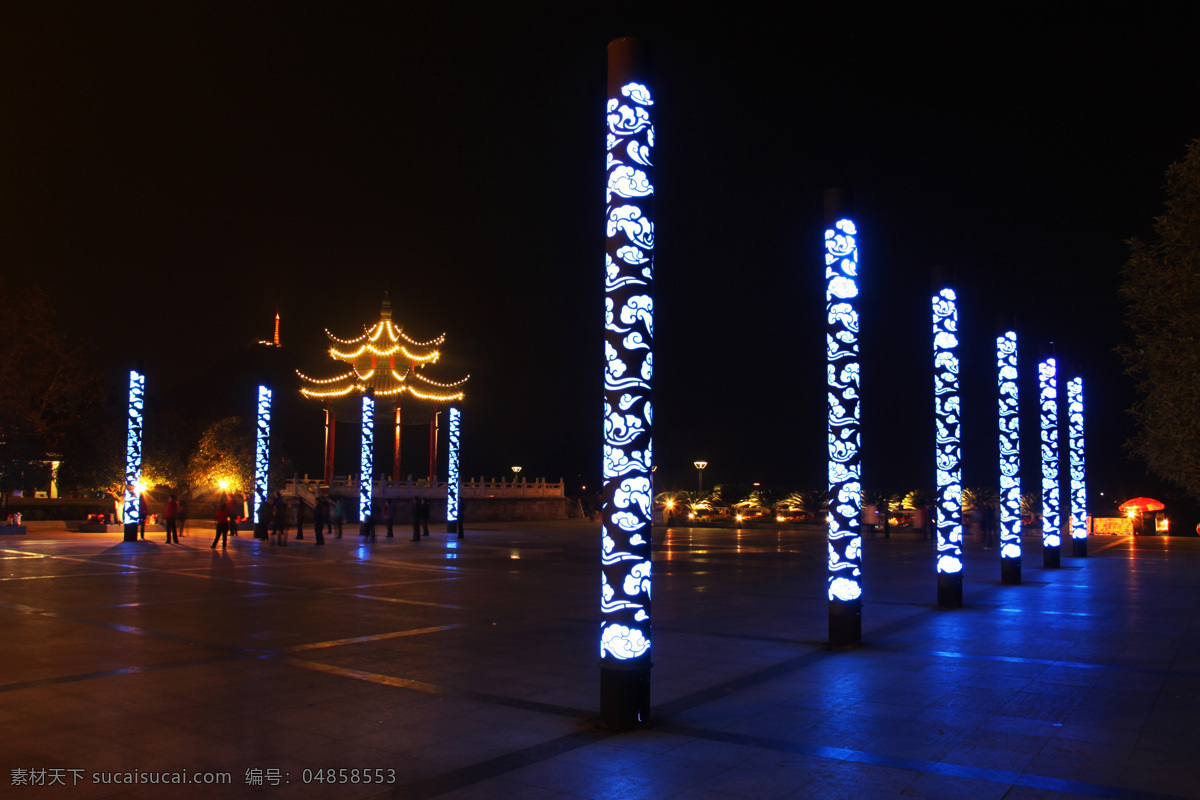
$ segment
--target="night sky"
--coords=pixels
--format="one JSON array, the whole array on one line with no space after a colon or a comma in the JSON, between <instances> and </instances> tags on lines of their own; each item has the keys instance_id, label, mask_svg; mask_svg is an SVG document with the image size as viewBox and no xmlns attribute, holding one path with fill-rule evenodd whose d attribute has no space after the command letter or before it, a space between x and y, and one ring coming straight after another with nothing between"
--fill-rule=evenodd
<instances>
[{"instance_id":1,"label":"night sky","mask_svg":"<svg viewBox=\"0 0 1200 800\"><path fill-rule=\"evenodd\" d=\"M1016 314L1021 344L1024 443L1036 446L1035 363L1039 343L1054 341L1061 361L1082 367L1089 402L1088 445L1093 498L1166 493L1123 455L1133 394L1113 348L1126 338L1117 290L1130 236L1146 236L1163 203L1163 172L1200 133L1200 71L1190 4L1136 4L1102 15L1091 6L954 6L926 15L898 6L881 15L862 4L754 12L752 4L709 16L622 4L40 3L5 4L0 14L0 250L3 275L36 279L53 292L68 331L117 385L144 358L153 409L242 397L248 415L260 369L251 343L270 336L275 312L282 314L282 344L271 369L333 375L323 329L348 338L376 319L383 291L390 290L397 323L418 340L448 334L434 378L471 377L464 421L465 474L522 474L596 485L600 467L605 45L620 35L642 36L654 45L657 80L656 441L657 489L695 487L694 459L710 461L704 484L760 481L783 490L822 486L825 467L822 192L833 185L852 188L861 236L865 486L905 490L933 485L930 271L936 265L956 274L963 346L965 486L995 484L994 343L997 312ZM285 386L280 439L301 472L320 473L321 410ZM1036 486L1037 448L1023 453L1025 488ZM404 471L424 472L418 452Z\"/></svg>"}]
</instances>

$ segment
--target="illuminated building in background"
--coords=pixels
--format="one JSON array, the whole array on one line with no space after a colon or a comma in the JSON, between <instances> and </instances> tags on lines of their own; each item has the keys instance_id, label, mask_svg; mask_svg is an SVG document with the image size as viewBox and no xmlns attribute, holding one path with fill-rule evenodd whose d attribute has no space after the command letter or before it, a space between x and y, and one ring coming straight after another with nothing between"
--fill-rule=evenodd
<instances>
[{"instance_id":1,"label":"illuminated building in background","mask_svg":"<svg viewBox=\"0 0 1200 800\"><path fill-rule=\"evenodd\" d=\"M123 520L125 527L125 541L137 541L137 525L140 521L140 503L142 460L143 421L144 407L145 375L136 370L131 370L128 401L125 488Z\"/></svg>"},{"instance_id":2,"label":"illuminated building in background","mask_svg":"<svg viewBox=\"0 0 1200 800\"><path fill-rule=\"evenodd\" d=\"M857 230L854 222L842 216L845 204L840 192L831 189L826 195L826 216L831 226L824 232L826 296L828 468L827 595L829 604L830 642L837 647L861 641L862 577L861 527L862 505L860 440L860 379Z\"/></svg>"},{"instance_id":3,"label":"illuminated building in background","mask_svg":"<svg viewBox=\"0 0 1200 800\"><path fill-rule=\"evenodd\" d=\"M1038 369L1040 393L1039 397L1040 407L1042 467L1042 527L1044 562L1045 567L1055 568L1060 566L1061 524L1059 486L1059 450L1056 360L1051 357L1039 363Z\"/></svg>"},{"instance_id":4,"label":"illuminated building in background","mask_svg":"<svg viewBox=\"0 0 1200 800\"><path fill-rule=\"evenodd\" d=\"M1002 582L1012 584L1021 582L1022 547L1021 542L1022 523L1019 468L1020 464L1019 411L1018 396L1018 360L1017 337L1015 331L1009 331L996 338L998 375L1000 503L999 508L1001 567Z\"/></svg>"},{"instance_id":5,"label":"illuminated building in background","mask_svg":"<svg viewBox=\"0 0 1200 800\"><path fill-rule=\"evenodd\" d=\"M262 508L267 501L269 489L269 444L270 438L272 390L264 385L259 385L256 420L257 437L254 483L254 496L252 516L255 525L264 524L268 521L260 518Z\"/></svg>"},{"instance_id":6,"label":"illuminated building in background","mask_svg":"<svg viewBox=\"0 0 1200 800\"><path fill-rule=\"evenodd\" d=\"M932 298L934 347L934 369L936 480L937 487L935 500L936 566L938 581L938 605L955 608L962 606L962 505L960 423L959 364L955 351L958 344L956 296L952 289L945 288Z\"/></svg>"},{"instance_id":7,"label":"illuminated building in background","mask_svg":"<svg viewBox=\"0 0 1200 800\"><path fill-rule=\"evenodd\" d=\"M370 522L372 513L373 478L374 420L374 392L369 390L362 396L359 496L359 519L365 525Z\"/></svg>"},{"instance_id":8,"label":"illuminated building in background","mask_svg":"<svg viewBox=\"0 0 1200 800\"><path fill-rule=\"evenodd\" d=\"M459 408L452 406L449 410L449 447L447 493L447 530L452 532L456 529L459 516L460 490L459 473L460 443L460 421L461 413Z\"/></svg>"},{"instance_id":9,"label":"illuminated building in background","mask_svg":"<svg viewBox=\"0 0 1200 800\"><path fill-rule=\"evenodd\" d=\"M341 339L325 330L332 343L328 354L343 365L339 373L327 378L313 378L297 371L304 384L301 389L302 396L326 402L325 483L330 483L333 475L333 439L336 429L336 405L340 399L373 389L377 398L390 398L393 403L394 431L392 477L398 479L400 475L401 402L407 410L414 403L422 407L417 414L421 425L428 414L430 429L430 449L429 480L435 479L438 405L462 401L468 376L453 381L438 381L424 373L442 357L438 347L445 341L445 333L429 341L417 341L393 322L390 299L385 291L379 320L356 338Z\"/></svg>"},{"instance_id":10,"label":"illuminated building in background","mask_svg":"<svg viewBox=\"0 0 1200 800\"><path fill-rule=\"evenodd\" d=\"M1074 556L1078 557L1087 556L1087 505L1084 432L1083 387L1082 378L1077 376L1067 383L1071 503L1071 522L1070 529Z\"/></svg>"},{"instance_id":11,"label":"illuminated building in background","mask_svg":"<svg viewBox=\"0 0 1200 800\"><path fill-rule=\"evenodd\" d=\"M601 675L601 717L607 726L626 730L648 721L651 647L652 401L653 346L654 172L652 153L654 143L648 45L628 37L608 45L607 153L604 360L602 561L599 644Z\"/></svg>"}]
</instances>

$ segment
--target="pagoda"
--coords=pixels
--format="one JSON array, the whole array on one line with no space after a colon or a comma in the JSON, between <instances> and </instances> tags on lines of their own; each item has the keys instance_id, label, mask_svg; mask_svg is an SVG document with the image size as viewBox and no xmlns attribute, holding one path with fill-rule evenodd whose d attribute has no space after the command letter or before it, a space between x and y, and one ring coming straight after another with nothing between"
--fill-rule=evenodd
<instances>
[{"instance_id":1,"label":"pagoda","mask_svg":"<svg viewBox=\"0 0 1200 800\"><path fill-rule=\"evenodd\" d=\"M462 388L470 375L453 382L440 382L424 375L425 368L438 362L440 355L438 348L445 340L445 333L432 340L423 342L410 338L402 328L393 323L390 299L385 291L378 322L353 339L342 339L325 330L326 334L334 344L329 350L330 357L348 366L341 374L328 378L315 378L296 372L306 385L301 388L303 396L326 401L324 481L328 486L333 478L334 437L336 424L334 401L353 393L363 394L372 389L376 398L392 398L394 403L395 431L393 454L393 480L400 476L401 400L405 394L423 404L431 404L429 480L433 480L436 474L438 405L459 402L465 397Z\"/></svg>"}]
</instances>

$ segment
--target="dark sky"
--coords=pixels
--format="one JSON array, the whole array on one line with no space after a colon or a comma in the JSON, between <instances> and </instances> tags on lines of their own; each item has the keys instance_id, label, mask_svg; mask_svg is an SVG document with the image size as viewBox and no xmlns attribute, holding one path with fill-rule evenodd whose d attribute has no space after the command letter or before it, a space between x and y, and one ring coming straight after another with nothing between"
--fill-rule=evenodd
<instances>
[{"instance_id":1,"label":"dark sky","mask_svg":"<svg viewBox=\"0 0 1200 800\"><path fill-rule=\"evenodd\" d=\"M834 185L852 188L861 232L865 484L905 490L932 483L930 268L953 269L961 298L966 486L992 484L996 449L993 344L996 312L1017 313L1025 378L1023 405L1034 413L1033 371L1038 342L1055 341L1061 360L1082 364L1089 398L1089 462L1094 494L1162 491L1121 454L1132 393L1112 349L1125 337L1117 288L1128 237L1146 234L1162 203L1163 171L1200 132L1200 74L1190 4L1136 4L1102 15L1089 3L1044 7L947 5L939 14L853 3L755 12L752 4L709 15L622 4L17 3L0 8L0 255L4 275L33 277L54 291L70 332L115 378L141 357L160 406L256 382L244 353L282 313L285 366L323 372L324 328L348 337L376 318L383 290L390 290L398 322L417 339L447 333L440 376L472 375L464 425L464 472L496 476L521 463L529 475L595 483L600 461L605 45L613 37L636 34L654 43L657 79L656 450L659 488L694 486L693 459L710 461L705 483L761 481L787 489L823 485L825 456L822 191ZM319 473L320 411L289 390L279 398L303 424L286 439L301 471ZM1025 481L1034 485L1037 450L1026 448ZM1036 415L1023 419L1032 444Z\"/></svg>"}]
</instances>

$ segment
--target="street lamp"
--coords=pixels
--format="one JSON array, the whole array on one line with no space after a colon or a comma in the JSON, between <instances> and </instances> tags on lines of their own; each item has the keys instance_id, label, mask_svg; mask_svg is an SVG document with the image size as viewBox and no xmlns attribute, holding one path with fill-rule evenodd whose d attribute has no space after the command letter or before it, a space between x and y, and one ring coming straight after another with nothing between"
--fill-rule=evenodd
<instances>
[{"instance_id":1,"label":"street lamp","mask_svg":"<svg viewBox=\"0 0 1200 800\"><path fill-rule=\"evenodd\" d=\"M512 466L511 468L514 474L514 482L516 479L517 475L521 472L522 468L521 466Z\"/></svg>"},{"instance_id":2,"label":"street lamp","mask_svg":"<svg viewBox=\"0 0 1200 800\"><path fill-rule=\"evenodd\" d=\"M703 490L702 485L702 470L708 465L708 461L695 461L694 464L698 472L698 491L702 493Z\"/></svg>"}]
</instances>

